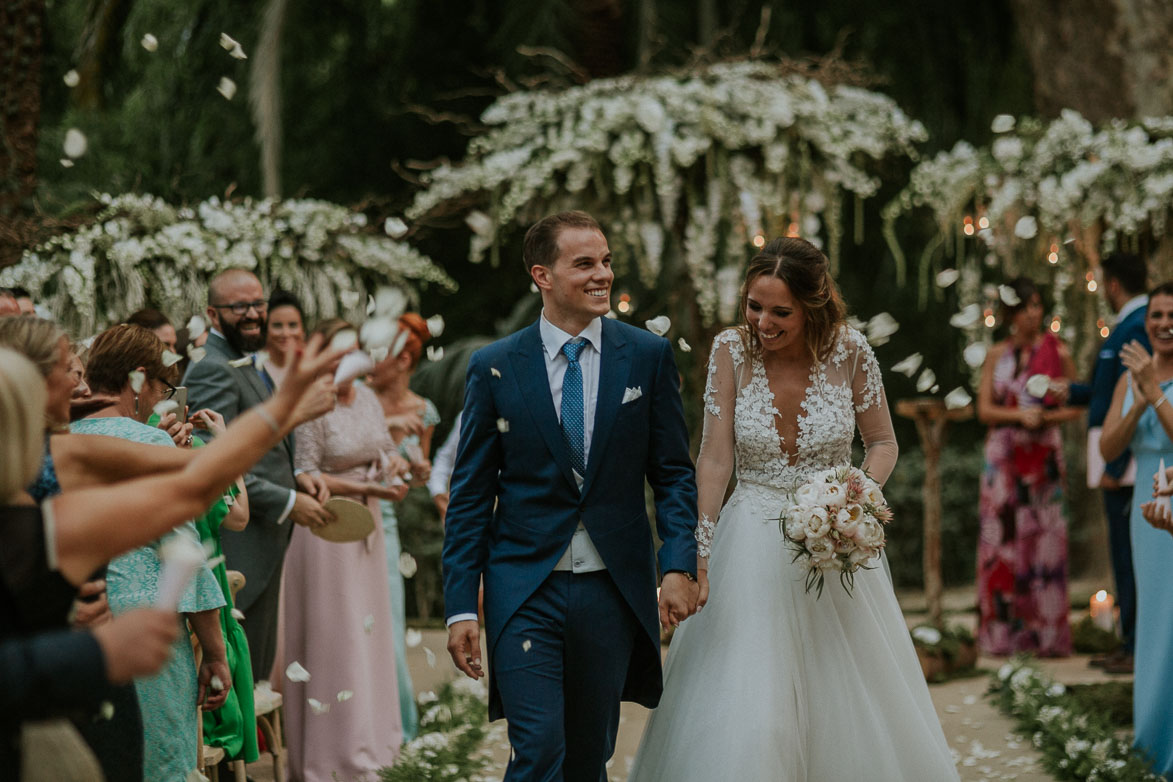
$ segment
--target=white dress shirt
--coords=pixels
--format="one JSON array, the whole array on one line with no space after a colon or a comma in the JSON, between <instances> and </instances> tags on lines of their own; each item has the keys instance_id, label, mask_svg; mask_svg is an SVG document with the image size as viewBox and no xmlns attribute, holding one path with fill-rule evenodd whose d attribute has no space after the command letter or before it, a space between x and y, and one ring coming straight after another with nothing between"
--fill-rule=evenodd
<instances>
[{"instance_id":1,"label":"white dress shirt","mask_svg":"<svg viewBox=\"0 0 1173 782\"><path fill-rule=\"evenodd\" d=\"M450 432L442 445L436 452L427 486L430 493L433 497L440 494L445 494L449 492L449 486L454 467L456 454L459 444L459 439L462 416L462 412L457 414Z\"/></svg>"}]
</instances>

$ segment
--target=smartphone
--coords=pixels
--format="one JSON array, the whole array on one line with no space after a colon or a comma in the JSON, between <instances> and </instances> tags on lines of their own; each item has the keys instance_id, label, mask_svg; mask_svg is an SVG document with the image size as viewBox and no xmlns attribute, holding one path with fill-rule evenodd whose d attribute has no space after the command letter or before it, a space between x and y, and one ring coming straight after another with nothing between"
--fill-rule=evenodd
<instances>
[{"instance_id":1,"label":"smartphone","mask_svg":"<svg viewBox=\"0 0 1173 782\"><path fill-rule=\"evenodd\" d=\"M181 386L176 388L172 398L177 404L177 408L175 411L176 417L181 421L186 420L186 411L188 399L188 388Z\"/></svg>"}]
</instances>

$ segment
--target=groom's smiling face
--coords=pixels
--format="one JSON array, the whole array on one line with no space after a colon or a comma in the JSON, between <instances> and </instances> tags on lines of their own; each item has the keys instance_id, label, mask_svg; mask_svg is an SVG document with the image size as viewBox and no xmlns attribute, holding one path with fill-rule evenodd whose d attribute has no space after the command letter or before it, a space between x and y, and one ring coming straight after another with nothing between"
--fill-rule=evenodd
<instances>
[{"instance_id":1,"label":"groom's smiling face","mask_svg":"<svg viewBox=\"0 0 1173 782\"><path fill-rule=\"evenodd\" d=\"M542 293L547 319L569 333L577 334L596 317L606 315L610 310L610 293L614 275L611 268L611 253L604 235L594 229L567 227L558 234L558 256L551 267L534 266L532 271L535 281Z\"/></svg>"}]
</instances>

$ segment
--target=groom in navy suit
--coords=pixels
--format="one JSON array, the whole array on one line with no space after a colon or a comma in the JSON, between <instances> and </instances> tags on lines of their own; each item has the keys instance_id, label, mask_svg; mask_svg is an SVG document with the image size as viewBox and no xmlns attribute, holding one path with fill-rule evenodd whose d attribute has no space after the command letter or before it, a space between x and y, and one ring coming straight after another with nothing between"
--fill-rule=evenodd
<instances>
[{"instance_id":1,"label":"groom in navy suit","mask_svg":"<svg viewBox=\"0 0 1173 782\"><path fill-rule=\"evenodd\" d=\"M513 751L505 780L605 781L605 764L614 752L621 699L655 707L662 689L659 625L677 625L696 610L696 489L672 348L666 339L610 319L611 253L598 222L582 211L548 216L528 229L522 258L543 299L543 313L536 323L473 354L469 365L461 433L446 523L443 564L449 651L456 666L473 679L484 676L477 611L482 578L492 719L507 718ZM645 478L654 492L662 580L658 611L656 554L645 505Z\"/></svg>"}]
</instances>

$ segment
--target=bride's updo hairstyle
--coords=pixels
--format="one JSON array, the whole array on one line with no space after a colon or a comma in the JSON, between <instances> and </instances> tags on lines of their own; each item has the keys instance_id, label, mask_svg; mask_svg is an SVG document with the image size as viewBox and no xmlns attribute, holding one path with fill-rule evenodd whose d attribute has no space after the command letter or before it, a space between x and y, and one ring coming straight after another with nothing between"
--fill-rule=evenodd
<instances>
[{"instance_id":1,"label":"bride's updo hairstyle","mask_svg":"<svg viewBox=\"0 0 1173 782\"><path fill-rule=\"evenodd\" d=\"M803 307L806 313L805 330L805 341L812 359L818 362L826 359L834 345L836 336L846 317L846 306L836 285L829 272L829 264L825 255L807 240L795 237L781 237L771 241L750 261L741 290L740 303L742 339L751 355L761 356L762 348L756 329L746 319L748 292L750 286L759 276L770 275L784 282L792 295Z\"/></svg>"}]
</instances>

